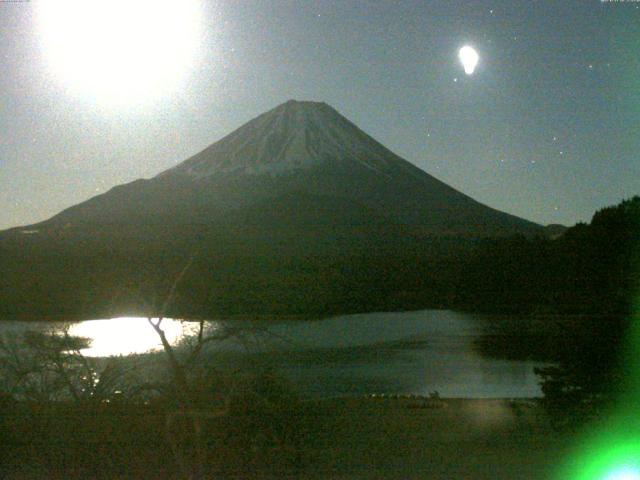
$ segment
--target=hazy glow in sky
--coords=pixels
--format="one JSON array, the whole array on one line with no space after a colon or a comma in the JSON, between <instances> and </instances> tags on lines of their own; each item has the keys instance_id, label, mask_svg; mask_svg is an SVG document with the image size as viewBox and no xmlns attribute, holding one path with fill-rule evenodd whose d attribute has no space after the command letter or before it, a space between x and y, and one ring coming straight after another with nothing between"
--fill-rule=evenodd
<instances>
[{"instance_id":1,"label":"hazy glow in sky","mask_svg":"<svg viewBox=\"0 0 640 480\"><path fill-rule=\"evenodd\" d=\"M37 3L38 24L42 42L50 67L58 78L65 83L70 93L79 94L93 101L110 106L137 103L160 97L174 89L192 65L198 47L199 27L199 9L194 0L141 0L134 2L118 0L57 0Z\"/></svg>"}]
</instances>

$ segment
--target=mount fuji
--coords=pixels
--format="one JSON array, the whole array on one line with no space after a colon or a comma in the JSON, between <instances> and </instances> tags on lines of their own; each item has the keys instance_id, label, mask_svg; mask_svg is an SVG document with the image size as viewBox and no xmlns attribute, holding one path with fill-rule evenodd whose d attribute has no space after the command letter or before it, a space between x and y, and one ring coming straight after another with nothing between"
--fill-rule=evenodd
<instances>
[{"instance_id":1,"label":"mount fuji","mask_svg":"<svg viewBox=\"0 0 640 480\"><path fill-rule=\"evenodd\" d=\"M7 317L109 315L157 311L154 301L166 292L187 258L196 258L177 292L173 313L195 316L226 312L306 313L312 311L364 310L386 306L375 302L397 294L389 283L396 282L403 290L432 292L427 271L408 268L407 263L441 265L435 260L452 256L451 239L468 242L478 238L516 234L543 235L542 226L483 205L442 182L390 151L325 103L291 100L253 119L203 151L152 178L133 181L67 209L44 222L0 232L0 267L7 273L0 282L0 315Z\"/></svg>"},{"instance_id":2,"label":"mount fuji","mask_svg":"<svg viewBox=\"0 0 640 480\"><path fill-rule=\"evenodd\" d=\"M233 217L248 209L255 215L251 220L263 224L280 220L289 225L297 220L312 224L353 225L354 219L360 225L382 222L410 226L412 231L438 235L492 236L516 233L533 233L541 229L538 225L483 205L443 183L399 157L369 136L325 103L295 101L291 100L254 119L196 155L150 179L133 181L68 209L36 227L41 228L63 224L91 226L158 223L186 224L219 222L225 220L240 225Z\"/></svg>"}]
</instances>

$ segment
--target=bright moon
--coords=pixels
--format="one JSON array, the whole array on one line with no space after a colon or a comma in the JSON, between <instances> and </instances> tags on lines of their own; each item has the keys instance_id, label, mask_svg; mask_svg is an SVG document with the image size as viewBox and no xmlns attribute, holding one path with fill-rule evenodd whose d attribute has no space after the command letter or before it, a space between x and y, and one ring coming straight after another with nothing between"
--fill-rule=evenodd
<instances>
[{"instance_id":1,"label":"bright moon","mask_svg":"<svg viewBox=\"0 0 640 480\"><path fill-rule=\"evenodd\" d=\"M51 68L56 76L67 85L70 93L83 95L99 103L110 105L138 103L161 96L176 89L194 62L199 40L199 10L195 0L57 0L37 2L38 24L44 50Z\"/></svg>"},{"instance_id":2,"label":"bright moon","mask_svg":"<svg viewBox=\"0 0 640 480\"><path fill-rule=\"evenodd\" d=\"M469 46L463 46L459 51L458 55L461 62L467 75L473 74L477 65L479 61L479 56L475 49Z\"/></svg>"}]
</instances>

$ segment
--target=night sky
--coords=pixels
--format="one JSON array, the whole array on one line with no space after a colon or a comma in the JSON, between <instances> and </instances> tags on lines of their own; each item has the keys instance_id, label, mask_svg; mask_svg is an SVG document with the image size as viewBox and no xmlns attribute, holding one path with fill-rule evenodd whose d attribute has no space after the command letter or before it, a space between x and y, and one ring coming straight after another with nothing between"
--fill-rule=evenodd
<instances>
[{"instance_id":1,"label":"night sky","mask_svg":"<svg viewBox=\"0 0 640 480\"><path fill-rule=\"evenodd\" d=\"M512 1L246 1L199 1L193 27L188 33L189 56L179 52L180 70L171 73L171 81L149 94L137 64L118 64L118 58L101 62L112 44L124 41L135 51L137 39L127 38L126 8L115 0L109 3L117 12L100 31L112 36L104 50L92 52L93 63L76 66L76 78L64 74L52 55L44 4L53 2L0 1L0 229L37 222L120 183L151 176L191 156L255 116L291 98L327 102L391 150L450 185L488 205L543 224L588 221L595 210L640 192L640 2L602 2L598 0ZM466 75L458 59L458 50L468 43L481 55L474 74ZM171 58L167 38L180 42L180 31L146 47L161 61ZM113 77L100 74L102 85L91 84L97 76L80 76L82 67L98 69L107 64ZM152 9L143 21L156 21ZM94 45L76 38L72 45ZM138 90L126 90L129 80Z\"/></svg>"}]
</instances>

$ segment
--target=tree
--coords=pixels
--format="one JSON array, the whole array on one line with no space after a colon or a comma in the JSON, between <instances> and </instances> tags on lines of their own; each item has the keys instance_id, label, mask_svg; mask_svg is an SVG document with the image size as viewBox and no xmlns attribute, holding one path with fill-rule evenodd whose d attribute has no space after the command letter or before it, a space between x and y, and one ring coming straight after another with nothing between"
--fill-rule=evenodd
<instances>
[{"instance_id":1,"label":"tree","mask_svg":"<svg viewBox=\"0 0 640 480\"><path fill-rule=\"evenodd\" d=\"M618 400L628 386L626 373L629 364L625 358L624 346L629 328L629 319L625 317L598 318L591 326L588 332L566 332L567 338L572 338L571 342L563 352L558 365L536 368L535 372L539 377L544 396L542 403L556 426L560 428L574 428L601 415Z\"/></svg>"},{"instance_id":2,"label":"tree","mask_svg":"<svg viewBox=\"0 0 640 480\"><path fill-rule=\"evenodd\" d=\"M131 382L128 377L133 367L125 365L124 359L112 358L102 362L85 356L81 351L89 346L89 340L69 333L70 325L66 324L60 327L50 327L43 331L28 330L18 335L0 337L0 369L2 381L1 388L5 393L14 397L40 402L47 402L61 400L71 400L81 402L99 402L108 401L122 393Z\"/></svg>"}]
</instances>

